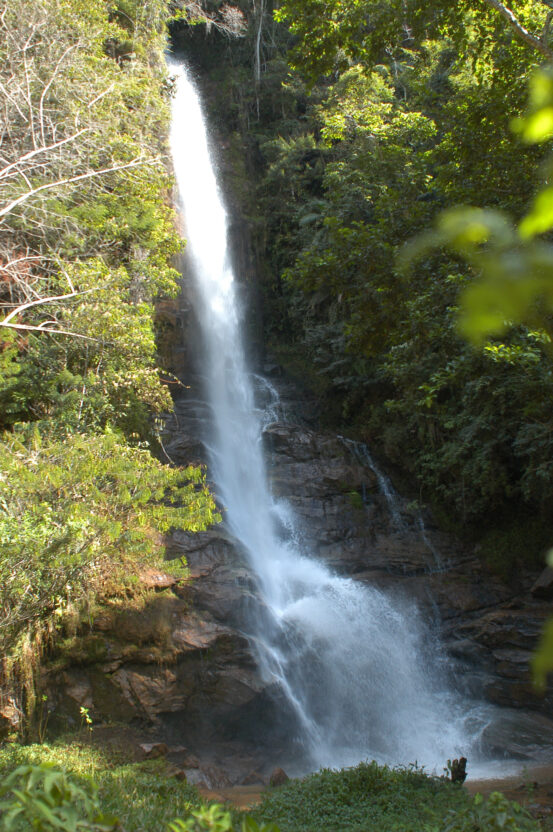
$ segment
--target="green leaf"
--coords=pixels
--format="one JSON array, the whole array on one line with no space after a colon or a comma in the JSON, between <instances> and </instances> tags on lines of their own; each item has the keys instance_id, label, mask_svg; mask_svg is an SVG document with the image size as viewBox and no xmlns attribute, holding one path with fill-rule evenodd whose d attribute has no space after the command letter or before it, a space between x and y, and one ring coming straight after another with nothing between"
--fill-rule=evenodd
<instances>
[{"instance_id":1,"label":"green leaf","mask_svg":"<svg viewBox=\"0 0 553 832\"><path fill-rule=\"evenodd\" d=\"M507 246L513 244L517 239L511 222L502 212L490 209L466 208L461 207L448 210L443 212L438 219L437 230L443 241L462 253L468 252L486 242L491 241L496 245Z\"/></svg>"},{"instance_id":2,"label":"green leaf","mask_svg":"<svg viewBox=\"0 0 553 832\"><path fill-rule=\"evenodd\" d=\"M544 692L546 687L547 679L548 674L553 670L553 618L546 623L546 624L537 649L533 657L531 665L534 683L539 691Z\"/></svg>"},{"instance_id":3,"label":"green leaf","mask_svg":"<svg viewBox=\"0 0 553 832\"><path fill-rule=\"evenodd\" d=\"M553 135L553 106L550 105L541 109L536 112L531 114L519 123L517 123L517 130L526 143L540 143L550 139Z\"/></svg>"},{"instance_id":4,"label":"green leaf","mask_svg":"<svg viewBox=\"0 0 553 832\"><path fill-rule=\"evenodd\" d=\"M553 228L553 187L548 187L539 192L534 202L532 209L528 215L524 217L519 226L519 233L523 239L528 239L534 236L545 232Z\"/></svg>"},{"instance_id":5,"label":"green leaf","mask_svg":"<svg viewBox=\"0 0 553 832\"><path fill-rule=\"evenodd\" d=\"M260 832L259 826L255 820L248 815L246 815L242 821L242 832Z\"/></svg>"}]
</instances>

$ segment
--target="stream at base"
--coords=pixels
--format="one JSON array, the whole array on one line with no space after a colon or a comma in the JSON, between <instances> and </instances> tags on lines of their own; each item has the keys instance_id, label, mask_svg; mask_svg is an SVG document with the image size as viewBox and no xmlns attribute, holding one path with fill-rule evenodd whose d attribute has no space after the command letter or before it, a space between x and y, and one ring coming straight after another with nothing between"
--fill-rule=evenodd
<instances>
[{"instance_id":1,"label":"stream at base","mask_svg":"<svg viewBox=\"0 0 553 832\"><path fill-rule=\"evenodd\" d=\"M168 68L176 77L171 142L184 234L187 240L186 268L194 277L195 312L201 328L202 372L209 411L204 439L209 455L209 472L227 529L245 553L262 602L252 607L246 631L261 673L278 691L298 772L324 767L343 767L369 758L391 764L418 764L440 773L449 758L464 756L470 758L474 775L490 769L482 755L481 736L494 714L493 706L466 699L457 692L456 666L445 654L434 631L423 620L415 604L338 574L309 555L290 507L272 496L268 486L262 439L263 429L275 414L258 403L242 340L242 315L227 243L227 217L210 156L208 138L197 91L183 66L171 60Z\"/></svg>"}]
</instances>

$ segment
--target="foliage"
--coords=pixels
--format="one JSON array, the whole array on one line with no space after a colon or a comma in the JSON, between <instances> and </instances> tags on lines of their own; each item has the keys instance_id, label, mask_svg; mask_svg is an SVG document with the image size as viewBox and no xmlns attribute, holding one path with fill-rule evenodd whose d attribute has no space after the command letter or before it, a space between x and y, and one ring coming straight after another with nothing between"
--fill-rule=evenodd
<instances>
[{"instance_id":1,"label":"foliage","mask_svg":"<svg viewBox=\"0 0 553 832\"><path fill-rule=\"evenodd\" d=\"M155 460L159 419L173 404L156 353L156 300L175 296L178 289L174 258L183 246L168 199L172 184L167 149L170 85L164 60L167 21L173 14L168 0L97 2L93 0L9 0L0 13L0 116L3 126L0 216L0 580L2 584L0 642L4 658L2 685L15 684L15 702L30 718L34 702L33 677L42 648L58 634L68 610L78 611L107 589L122 591L139 564L163 555L162 534L173 527L199 531L219 519L199 468L171 469Z\"/></svg>"},{"instance_id":2,"label":"foliage","mask_svg":"<svg viewBox=\"0 0 553 832\"><path fill-rule=\"evenodd\" d=\"M28 441L6 435L0 445L0 577L3 589L0 640L3 653L9 652L24 632L51 616L62 617L69 602L78 603L84 594L96 591L108 575L128 570L130 564L160 556L156 535L173 527L200 531L218 519L201 470L190 467L183 470L163 465L153 458L147 449L129 446L113 433L94 436L70 435L63 440L42 441L36 430Z\"/></svg>"},{"instance_id":3,"label":"foliage","mask_svg":"<svg viewBox=\"0 0 553 832\"><path fill-rule=\"evenodd\" d=\"M46 763L63 772L66 779L76 787L89 790L91 781L98 787L92 789L93 799L106 817L119 818L120 825L128 832L143 832L147 830L165 830L169 822L176 817L187 817L200 806L200 798L195 788L170 777L162 760L146 761L142 763L132 763L130 759L127 727L117 748L111 743L103 750L88 742L90 736L68 737L52 745L32 745L28 746L8 745L0 750L0 774L5 777L20 766L36 767ZM117 729L112 731L115 738Z\"/></svg>"},{"instance_id":4,"label":"foliage","mask_svg":"<svg viewBox=\"0 0 553 832\"><path fill-rule=\"evenodd\" d=\"M302 4L292 0L279 5L272 49L258 88L258 108L248 87L246 37L227 63L210 69L220 85L219 114L232 99L231 116L225 108L225 127L233 137L241 130L259 183L255 192L249 180L242 190L243 212L251 216L258 256L264 260L265 336L279 359L315 391L326 423L379 446L382 455L403 470L419 498L431 502L448 525L478 538L490 529L533 516L547 535L551 530L553 451L550 416L553 383L546 307L534 304L535 317L475 344L467 343L457 326L461 299L477 289L480 261L467 263L457 250L427 250L408 275L397 261L405 241L429 228L446 207L471 203L520 217L526 215L545 152L541 146L513 139L511 125L524 111L527 81L541 55L485 0L476 4L365 3L314 0ZM545 5L519 1L513 11L527 32L539 32L549 19ZM541 544L529 554L533 565L543 556Z\"/></svg>"},{"instance_id":5,"label":"foliage","mask_svg":"<svg viewBox=\"0 0 553 832\"><path fill-rule=\"evenodd\" d=\"M166 200L170 182L165 163L169 97L161 57L168 6L160 0L109 7L82 0L76 5L45 0L29 5L16 0L2 14L2 70L0 104L4 121L11 126L4 146L0 176L3 183L0 311L2 366L0 373L1 426L8 427L19 421L46 419L81 430L108 424L121 426L128 434L149 435L149 415L170 408L170 397L155 368L154 298L176 293L176 273L170 259L181 247Z\"/></svg>"},{"instance_id":6,"label":"foliage","mask_svg":"<svg viewBox=\"0 0 553 832\"><path fill-rule=\"evenodd\" d=\"M240 830L240 832L279 832L278 827L272 823L259 825L252 817L245 816L239 826L234 823L230 812L217 804L212 804L208 807L204 806L197 810L192 812L190 817L186 821L178 819L169 824L169 832L232 832Z\"/></svg>"},{"instance_id":7,"label":"foliage","mask_svg":"<svg viewBox=\"0 0 553 832\"><path fill-rule=\"evenodd\" d=\"M545 183L538 192L528 213L515 225L503 211L477 208L455 208L440 215L434 232L420 238L412 247L418 256L430 246L447 245L467 260L481 277L463 292L461 329L473 341L480 342L491 335L502 335L517 324L526 324L546 346L551 341L551 313L553 309L553 247L545 240L537 237L553 228L553 190ZM515 128L526 143L546 142L553 134L553 71L541 70L532 78L530 92L531 109L527 117L516 119ZM549 160L544 171L547 182L553 167L553 160Z\"/></svg>"},{"instance_id":8,"label":"foliage","mask_svg":"<svg viewBox=\"0 0 553 832\"><path fill-rule=\"evenodd\" d=\"M213 804L209 807L202 807L192 813L190 818L186 821L178 819L169 824L169 828L170 832L203 832L209 830L212 832L233 832L233 824L230 812L226 811L216 804Z\"/></svg>"},{"instance_id":9,"label":"foliage","mask_svg":"<svg viewBox=\"0 0 553 832\"><path fill-rule=\"evenodd\" d=\"M500 792L493 792L486 801L478 793L468 806L451 814L449 821L444 825L444 832L487 832L499 832L503 830L507 832L536 832L539 828L537 822L522 808L515 802L508 801Z\"/></svg>"},{"instance_id":10,"label":"foliage","mask_svg":"<svg viewBox=\"0 0 553 832\"><path fill-rule=\"evenodd\" d=\"M300 781L293 781L265 796L260 808L253 810L253 817L262 820L273 818L283 832L302 832L315 829L356 831L387 832L391 830L416 830L420 832L435 832L447 829L457 832L491 831L500 828L504 816L511 825L504 828L520 830L537 830L538 826L516 804L512 804L499 794L484 803L480 797L473 801L461 787L446 780L429 776L415 767L404 769L391 769L372 762L339 771L323 770Z\"/></svg>"},{"instance_id":11,"label":"foliage","mask_svg":"<svg viewBox=\"0 0 553 832\"><path fill-rule=\"evenodd\" d=\"M97 788L91 780L78 785L62 771L55 769L51 763L43 763L37 766L28 765L18 767L0 784L0 797L5 798L0 803L1 822L4 830L21 830L30 828L44 832L59 830L66 832L77 832L77 830L90 830L96 832L114 829L118 824L116 820L102 815L99 810Z\"/></svg>"},{"instance_id":12,"label":"foliage","mask_svg":"<svg viewBox=\"0 0 553 832\"><path fill-rule=\"evenodd\" d=\"M313 829L383 832L411 832L493 832L502 828L516 832L537 832L539 826L516 804L494 792L486 802L479 796L473 799L459 786L441 778L431 777L415 767L404 769L391 769L372 762L339 771L325 770L266 792L261 806L241 815L217 804L202 805L195 789L168 776L163 759L130 765L119 752L108 754L71 738L52 746L6 747L0 751L0 771L6 775L2 783L3 813L8 806L26 811L27 826L6 828L27 828L35 820L42 823L42 806L52 806L65 823L64 813L76 820L76 826L33 826L39 829L117 829L116 818L127 832L142 832L147 829L199 832L279 832L300 832ZM100 807L106 813L93 824Z\"/></svg>"},{"instance_id":13,"label":"foliage","mask_svg":"<svg viewBox=\"0 0 553 832\"><path fill-rule=\"evenodd\" d=\"M553 670L553 619L550 618L546 623L538 646L532 658L531 667L535 686L542 692L546 690L547 684L548 676ZM553 550L550 549L547 558L549 566L553 568Z\"/></svg>"},{"instance_id":14,"label":"foliage","mask_svg":"<svg viewBox=\"0 0 553 832\"><path fill-rule=\"evenodd\" d=\"M541 3L518 0L514 3L515 15L495 0L484 0L476 4L468 2L423 3L418 0L309 0L284 0L275 15L278 20L287 21L297 40L292 53L293 66L301 70L313 83L319 76L341 71L351 62L378 63L387 54L393 54L405 47L409 48L424 37L434 38L445 33L454 38L459 48L466 48L468 40L476 34L480 48L492 39L506 41L513 32L522 42L551 58L549 6L545 0ZM464 26L468 17L473 24L473 32L467 32ZM511 25L511 29L506 29L505 18Z\"/></svg>"},{"instance_id":15,"label":"foliage","mask_svg":"<svg viewBox=\"0 0 553 832\"><path fill-rule=\"evenodd\" d=\"M173 832L224 832L279 832L273 823L259 825L247 815L240 821L220 804L201 805L194 789L166 777L163 763L126 765L117 759L105 760L99 752L90 749L58 746L51 749L46 746L18 750L4 755L36 759L47 757L47 761L20 764L0 782L0 826L7 832L32 828L45 832L56 829L72 832L79 830L102 832L124 828L128 830L163 829ZM187 815L186 820L168 820L177 810ZM58 767L62 748L66 757L64 768ZM110 808L109 814L102 811L107 803ZM6 764L0 753L0 768Z\"/></svg>"}]
</instances>

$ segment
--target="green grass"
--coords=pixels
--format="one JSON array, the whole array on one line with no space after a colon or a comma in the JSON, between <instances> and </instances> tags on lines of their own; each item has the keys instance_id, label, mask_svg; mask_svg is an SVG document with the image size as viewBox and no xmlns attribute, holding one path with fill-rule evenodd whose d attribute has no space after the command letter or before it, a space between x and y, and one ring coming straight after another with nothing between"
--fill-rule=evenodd
<instances>
[{"instance_id":1,"label":"green grass","mask_svg":"<svg viewBox=\"0 0 553 832\"><path fill-rule=\"evenodd\" d=\"M261 806L251 814L258 821L274 820L281 832L447 832L494 832L499 829L536 831L540 827L521 810L501 797L497 806L489 813L484 806L477 806L463 788L444 779L430 777L417 768L393 769L379 766L374 762L361 764L354 768L337 771L324 770L301 781L293 781L266 796ZM499 823L494 822L496 813L499 817Z\"/></svg>"},{"instance_id":2,"label":"green grass","mask_svg":"<svg viewBox=\"0 0 553 832\"><path fill-rule=\"evenodd\" d=\"M76 778L92 777L99 788L99 798L103 812L117 816L126 832L165 832L168 822L178 817L185 818L202 803L196 789L167 775L165 761L159 760L132 763L122 751L110 752L93 747L83 742L70 742L66 740L50 744L24 746L9 744L0 749L0 780L18 766L28 764L37 765L44 762L52 762Z\"/></svg>"},{"instance_id":3,"label":"green grass","mask_svg":"<svg viewBox=\"0 0 553 832\"><path fill-rule=\"evenodd\" d=\"M390 769L372 762L339 771L324 770L300 780L291 781L283 787L267 790L262 804L248 815L260 825L274 823L281 832L540 832L541 827L523 810L496 792L485 802L472 799L463 788L444 779L429 776L417 768ZM185 819L203 804L195 788L172 778L164 760L131 762L122 744L111 750L91 746L91 739L83 733L72 740L67 737L51 744L23 746L12 744L0 748L0 781L18 766L51 763L64 770L77 785L90 776L99 787L99 801L102 812L118 817L125 832L167 832L167 824L176 818ZM198 832L230 830L230 825L212 823L204 813L204 820L191 826ZM232 829L241 830L245 813L232 810ZM246 829L259 829L251 822Z\"/></svg>"}]
</instances>

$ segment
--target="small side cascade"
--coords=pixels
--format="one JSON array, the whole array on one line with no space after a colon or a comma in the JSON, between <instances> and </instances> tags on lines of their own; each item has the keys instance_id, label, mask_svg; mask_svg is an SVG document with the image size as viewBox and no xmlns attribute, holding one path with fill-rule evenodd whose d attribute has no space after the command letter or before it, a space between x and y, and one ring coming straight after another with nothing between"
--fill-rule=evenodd
<instances>
[{"instance_id":1,"label":"small side cascade","mask_svg":"<svg viewBox=\"0 0 553 832\"><path fill-rule=\"evenodd\" d=\"M401 510L401 498L395 489L389 477L381 471L375 462L366 444L340 436L341 441L361 464L367 466L374 474L377 480L380 492L384 497L388 506L394 530L401 534L411 531L412 526L406 523ZM417 508L414 518L414 523L427 550L431 553L434 562L431 571L442 571L445 567L443 559L439 551L429 538L421 510ZM366 493L364 487L363 500L366 503Z\"/></svg>"},{"instance_id":2,"label":"small side cascade","mask_svg":"<svg viewBox=\"0 0 553 832\"><path fill-rule=\"evenodd\" d=\"M340 435L339 438L357 460L363 465L369 468L374 474L377 480L380 492L385 498L388 506L395 530L400 531L405 531L406 527L400 511L400 499L392 484L390 479L378 468L371 455L368 448L364 443L349 439Z\"/></svg>"},{"instance_id":3,"label":"small side cascade","mask_svg":"<svg viewBox=\"0 0 553 832\"><path fill-rule=\"evenodd\" d=\"M438 549L437 549L428 536L422 513L419 509L417 516L417 523L420 533L420 535L425 545L432 555L434 559L435 568L431 571L437 572L441 572L445 570L447 565Z\"/></svg>"}]
</instances>

